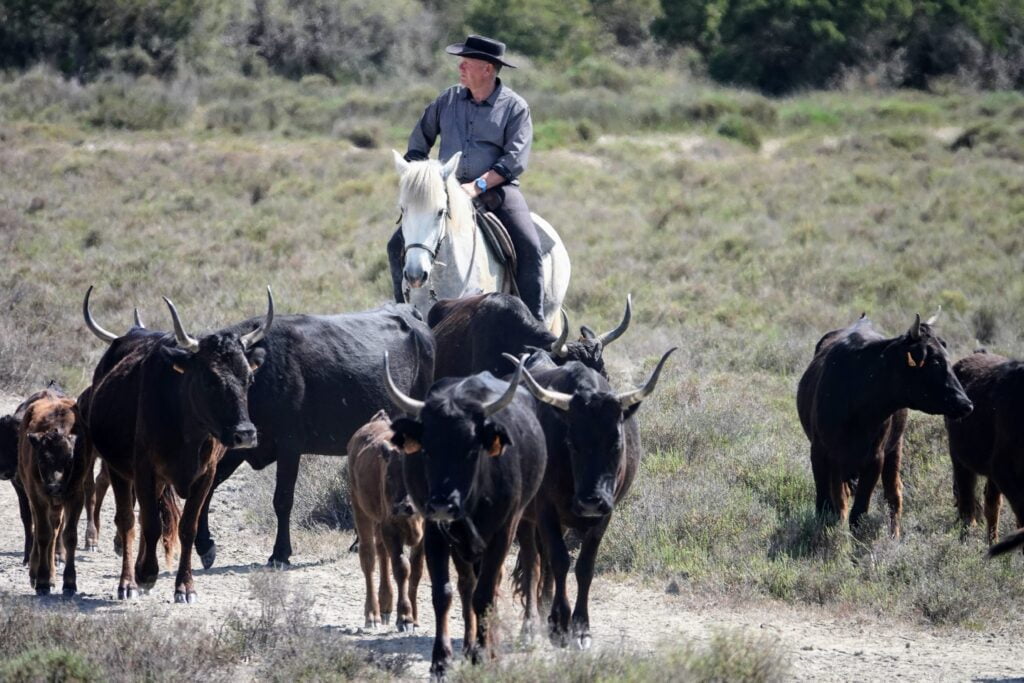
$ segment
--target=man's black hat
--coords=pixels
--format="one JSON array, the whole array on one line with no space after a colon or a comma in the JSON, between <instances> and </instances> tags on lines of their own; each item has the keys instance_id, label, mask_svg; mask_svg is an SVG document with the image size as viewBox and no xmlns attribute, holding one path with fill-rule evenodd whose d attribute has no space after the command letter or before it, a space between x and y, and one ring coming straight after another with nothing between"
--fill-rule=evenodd
<instances>
[{"instance_id":1,"label":"man's black hat","mask_svg":"<svg viewBox=\"0 0 1024 683\"><path fill-rule=\"evenodd\" d=\"M476 35L469 35L464 43L458 43L450 45L446 48L446 52L450 54L484 60L496 64L500 64L512 68L518 68L503 59L506 47L504 43L487 37Z\"/></svg>"}]
</instances>

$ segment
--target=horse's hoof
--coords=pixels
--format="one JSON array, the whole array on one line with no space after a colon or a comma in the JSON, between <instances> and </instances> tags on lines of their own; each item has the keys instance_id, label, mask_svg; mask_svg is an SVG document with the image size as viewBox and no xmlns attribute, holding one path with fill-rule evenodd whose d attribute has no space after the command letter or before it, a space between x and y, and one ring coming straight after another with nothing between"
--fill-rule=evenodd
<instances>
[{"instance_id":1,"label":"horse's hoof","mask_svg":"<svg viewBox=\"0 0 1024 683\"><path fill-rule=\"evenodd\" d=\"M390 625L391 614L390 612L386 612L381 614L381 625Z\"/></svg>"},{"instance_id":2,"label":"horse's hoof","mask_svg":"<svg viewBox=\"0 0 1024 683\"><path fill-rule=\"evenodd\" d=\"M278 559L271 557L268 561L268 567L275 569L284 569L290 567L290 563L288 559Z\"/></svg>"},{"instance_id":3,"label":"horse's hoof","mask_svg":"<svg viewBox=\"0 0 1024 683\"><path fill-rule=\"evenodd\" d=\"M204 553L200 554L200 559L204 569L209 569L214 565L216 558L216 546L215 543Z\"/></svg>"}]
</instances>

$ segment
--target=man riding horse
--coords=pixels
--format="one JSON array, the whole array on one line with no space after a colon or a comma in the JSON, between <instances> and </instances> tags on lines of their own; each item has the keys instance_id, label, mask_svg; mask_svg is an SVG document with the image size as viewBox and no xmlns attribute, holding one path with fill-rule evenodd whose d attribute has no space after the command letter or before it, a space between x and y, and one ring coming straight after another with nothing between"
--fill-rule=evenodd
<instances>
[{"instance_id":1,"label":"man riding horse","mask_svg":"<svg viewBox=\"0 0 1024 683\"><path fill-rule=\"evenodd\" d=\"M521 297L534 316L543 321L543 281L541 243L528 207L519 188L518 178L526 168L532 143L533 130L529 107L523 98L502 83L497 75L503 66L517 68L504 59L505 43L471 34L465 42L449 45L445 51L461 57L459 64L460 83L445 90L425 110L409 138L405 161L426 160L437 137L441 135L440 158L443 163L458 152L462 152L456 175L464 191L493 213L503 222L515 248L517 265L516 282ZM390 239L387 247L396 301L403 302L403 252L405 247L401 228Z\"/></svg>"}]
</instances>

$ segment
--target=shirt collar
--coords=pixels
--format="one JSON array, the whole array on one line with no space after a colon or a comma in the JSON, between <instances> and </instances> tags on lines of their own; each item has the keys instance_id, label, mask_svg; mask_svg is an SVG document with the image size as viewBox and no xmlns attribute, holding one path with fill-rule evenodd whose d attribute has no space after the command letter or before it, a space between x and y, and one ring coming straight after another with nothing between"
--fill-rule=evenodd
<instances>
[{"instance_id":1,"label":"shirt collar","mask_svg":"<svg viewBox=\"0 0 1024 683\"><path fill-rule=\"evenodd\" d=\"M484 101L480 103L481 106L486 104L493 107L502 89L501 78L496 78L496 84L494 89L492 92ZM471 91L467 88L463 87L462 98L472 101Z\"/></svg>"}]
</instances>

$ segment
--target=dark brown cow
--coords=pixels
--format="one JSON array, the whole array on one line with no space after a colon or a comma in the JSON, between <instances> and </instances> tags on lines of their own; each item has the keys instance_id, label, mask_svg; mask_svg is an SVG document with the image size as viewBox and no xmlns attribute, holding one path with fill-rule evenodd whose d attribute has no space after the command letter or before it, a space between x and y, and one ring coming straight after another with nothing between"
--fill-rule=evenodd
<instances>
[{"instance_id":1,"label":"dark brown cow","mask_svg":"<svg viewBox=\"0 0 1024 683\"><path fill-rule=\"evenodd\" d=\"M19 429L19 451L18 474L28 499L32 517L33 535L29 566L30 580L38 595L49 595L55 575L55 555L57 538L62 528L65 559L63 582L63 595L73 595L77 590L75 559L78 521L84 504L84 481L86 472L91 470L93 462L75 400L53 390L47 390L27 407Z\"/></svg>"},{"instance_id":2,"label":"dark brown cow","mask_svg":"<svg viewBox=\"0 0 1024 683\"><path fill-rule=\"evenodd\" d=\"M394 601L389 575L392 567L398 591L396 626L399 631L411 630L419 625L416 595L424 564L423 541L423 518L414 508L405 487L400 450L391 442L390 418L384 410L379 410L368 423L355 432L348 444L348 476L355 523L361 542L359 546L360 563L366 581L365 626L370 627L389 623ZM380 565L379 595L374 591L373 580L374 564L377 559ZM410 547L409 556L403 551Z\"/></svg>"},{"instance_id":3,"label":"dark brown cow","mask_svg":"<svg viewBox=\"0 0 1024 683\"><path fill-rule=\"evenodd\" d=\"M816 508L819 515L835 515L845 521L850 483L856 479L856 496L848 521L854 529L869 506L872 493L881 475L890 515L890 535L899 537L902 506L902 484L898 475L908 408L960 419L971 411L972 405L952 370L943 340L933 332L934 316L924 324L918 315L906 334L887 339L876 331L864 315L852 326L825 334L816 346L814 357L800 380L797 393L797 406L801 424L811 444L811 461L816 490Z\"/></svg>"},{"instance_id":4,"label":"dark brown cow","mask_svg":"<svg viewBox=\"0 0 1024 683\"><path fill-rule=\"evenodd\" d=\"M1024 441L1024 363L994 354L979 352L963 358L954 365L954 371L974 405L973 413L960 420L946 419L950 454L953 466L954 492L960 519L966 528L977 521L979 509L975 490L978 476L987 477L984 496L984 512L989 543L997 541L1001 495L1005 495L1016 517L1018 526L1024 526Z\"/></svg>"},{"instance_id":5,"label":"dark brown cow","mask_svg":"<svg viewBox=\"0 0 1024 683\"><path fill-rule=\"evenodd\" d=\"M88 418L89 432L97 450L108 465L117 506L116 520L124 551L118 598L133 597L137 584L148 590L155 583L159 569L156 551L161 533L160 500L168 486L187 500L179 528L181 551L175 583L175 603L195 602L190 550L195 538L199 514L211 488L217 463L227 448L246 448L256 444L256 428L248 418L247 391L266 351L257 345L273 321L273 300L268 287L268 311L264 323L244 335L226 329L195 339L185 332L173 303L166 299L176 331L134 348L93 385ZM133 576L127 563L134 539L133 489L138 500L143 536ZM125 421L125 414L135 414L134 422Z\"/></svg>"}]
</instances>

